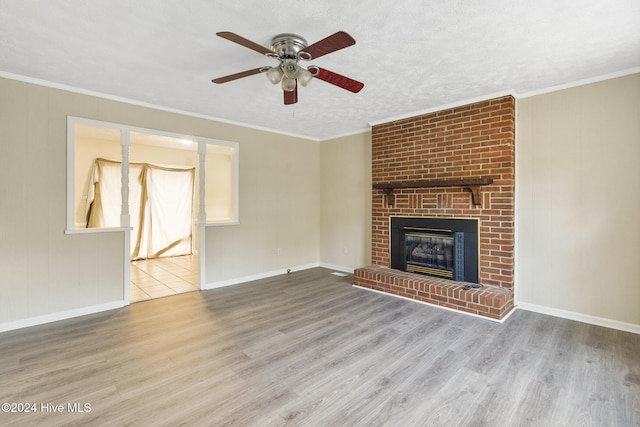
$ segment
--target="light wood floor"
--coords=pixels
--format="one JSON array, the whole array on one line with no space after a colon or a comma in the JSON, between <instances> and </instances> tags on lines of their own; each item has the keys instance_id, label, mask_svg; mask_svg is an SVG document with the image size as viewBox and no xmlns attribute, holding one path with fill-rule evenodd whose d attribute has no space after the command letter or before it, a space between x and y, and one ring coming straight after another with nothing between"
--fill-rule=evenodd
<instances>
[{"instance_id":1,"label":"light wood floor","mask_svg":"<svg viewBox=\"0 0 640 427\"><path fill-rule=\"evenodd\" d=\"M352 277L339 277L319 268L215 290L189 293L137 303L123 309L0 334L0 402L37 403L37 413L0 413L0 425L191 426L522 426L640 426L640 335L603 328L519 310L501 324L352 287ZM65 405L63 413L42 412L41 404ZM69 413L67 404L90 405L91 412Z\"/></svg>"}]
</instances>

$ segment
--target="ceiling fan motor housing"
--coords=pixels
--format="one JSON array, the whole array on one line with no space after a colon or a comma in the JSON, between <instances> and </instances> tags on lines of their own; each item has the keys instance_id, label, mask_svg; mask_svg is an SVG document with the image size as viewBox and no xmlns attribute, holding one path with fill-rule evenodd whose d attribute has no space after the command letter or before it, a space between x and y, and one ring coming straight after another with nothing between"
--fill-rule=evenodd
<instances>
[{"instance_id":1,"label":"ceiling fan motor housing","mask_svg":"<svg viewBox=\"0 0 640 427\"><path fill-rule=\"evenodd\" d=\"M284 59L299 59L299 52L308 46L307 41L302 37L296 34L284 33L285 34L280 34L274 37L271 42L271 50L278 55L279 58Z\"/></svg>"}]
</instances>

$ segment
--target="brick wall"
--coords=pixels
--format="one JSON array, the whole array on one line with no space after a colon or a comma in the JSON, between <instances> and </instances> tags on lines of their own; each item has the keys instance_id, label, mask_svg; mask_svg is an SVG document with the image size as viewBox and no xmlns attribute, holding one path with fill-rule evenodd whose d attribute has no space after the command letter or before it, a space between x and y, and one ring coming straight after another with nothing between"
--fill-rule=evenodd
<instances>
[{"instance_id":1,"label":"brick wall","mask_svg":"<svg viewBox=\"0 0 640 427\"><path fill-rule=\"evenodd\" d=\"M375 126L372 130L372 180L374 184L391 181L485 177L493 177L493 184L482 187L481 205L474 207L469 191L461 187L395 190L395 207L388 206L383 190L373 190L372 247L372 263L389 267L389 216L422 216L480 218L480 283L504 287L513 287L514 251L514 210L515 166L514 149L515 127L515 101L511 96L507 96Z\"/></svg>"},{"instance_id":2,"label":"brick wall","mask_svg":"<svg viewBox=\"0 0 640 427\"><path fill-rule=\"evenodd\" d=\"M449 187L418 189L395 189L395 206L388 206L387 198L382 190L373 189L372 230L372 261L374 265L389 267L389 217L394 216L479 218L480 222L480 284L512 289L514 276L514 217L515 161L514 154L515 132L515 100L510 96L494 99L374 126L372 130L372 180L375 185L386 182L491 177L494 183L481 188L481 205L473 205L470 191L461 187Z\"/></svg>"}]
</instances>

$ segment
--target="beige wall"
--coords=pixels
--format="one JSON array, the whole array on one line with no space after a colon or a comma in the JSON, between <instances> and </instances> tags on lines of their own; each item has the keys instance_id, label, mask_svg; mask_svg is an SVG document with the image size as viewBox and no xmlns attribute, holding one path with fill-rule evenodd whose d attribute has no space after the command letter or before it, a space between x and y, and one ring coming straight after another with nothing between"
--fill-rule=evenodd
<instances>
[{"instance_id":1,"label":"beige wall","mask_svg":"<svg viewBox=\"0 0 640 427\"><path fill-rule=\"evenodd\" d=\"M66 215L66 114L83 114L97 116L99 102L95 99L35 85L0 79L0 324L34 318L47 322L46 316L57 312L75 313L86 307L102 306L123 299L123 233L108 233L85 235L65 235Z\"/></svg>"},{"instance_id":2,"label":"beige wall","mask_svg":"<svg viewBox=\"0 0 640 427\"><path fill-rule=\"evenodd\" d=\"M518 103L517 142L517 275L516 288L519 306L589 321L607 320L640 326L640 168L640 74L628 76L521 99Z\"/></svg>"},{"instance_id":3,"label":"beige wall","mask_svg":"<svg viewBox=\"0 0 640 427\"><path fill-rule=\"evenodd\" d=\"M123 232L65 236L66 210L66 115L235 142L240 144L240 225L206 228L206 283L226 283L299 266L326 265L351 269L370 264L371 134L365 133L322 142L310 141L0 78L0 328L52 320L56 313L79 313L96 307L103 308L123 299ZM603 319L640 326L640 191L640 169L636 164L640 156L640 78L638 74L518 100L517 136L516 289L520 306L585 319Z\"/></svg>"},{"instance_id":4,"label":"beige wall","mask_svg":"<svg viewBox=\"0 0 640 427\"><path fill-rule=\"evenodd\" d=\"M206 283L213 284L242 280L257 275L283 272L288 268L321 265L321 181L327 176L321 172L321 142L302 139L153 109L8 79L0 79L0 331L117 306L123 300L124 266L124 233L65 234L66 214L66 131L67 115L180 134L191 135L239 143L240 159L240 225L206 227ZM339 243L353 251L345 262L350 267L368 256L357 253L368 233L358 230L352 233L355 242ZM356 224L362 208L343 204L345 209L355 209L348 220ZM343 259L323 249L322 254L336 264L343 265ZM357 141L351 155L357 157L367 142ZM334 222L329 222L323 232L335 236ZM325 156L324 161L338 173L343 173ZM343 182L341 192L348 192L349 182ZM342 158L338 160L343 167L348 166ZM335 192L336 199L344 195Z\"/></svg>"},{"instance_id":5,"label":"beige wall","mask_svg":"<svg viewBox=\"0 0 640 427\"><path fill-rule=\"evenodd\" d=\"M356 268L370 265L371 259L371 133L367 132L322 142L320 150L321 154L321 226L320 249L322 262L328 266L347 267L349 272Z\"/></svg>"},{"instance_id":6,"label":"beige wall","mask_svg":"<svg viewBox=\"0 0 640 427\"><path fill-rule=\"evenodd\" d=\"M246 134L253 134L240 143L239 226L208 227L206 231L206 284L215 286L242 278L275 272L284 273L288 267L293 269L319 263L320 191L320 175L319 142L308 141L248 130Z\"/></svg>"}]
</instances>

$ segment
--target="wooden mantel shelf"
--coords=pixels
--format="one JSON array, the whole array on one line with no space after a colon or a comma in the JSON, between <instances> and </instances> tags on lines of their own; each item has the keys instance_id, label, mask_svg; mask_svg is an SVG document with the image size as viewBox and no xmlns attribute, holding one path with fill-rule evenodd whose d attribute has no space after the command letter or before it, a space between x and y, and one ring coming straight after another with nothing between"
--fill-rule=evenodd
<instances>
[{"instance_id":1,"label":"wooden mantel shelf","mask_svg":"<svg viewBox=\"0 0 640 427\"><path fill-rule=\"evenodd\" d=\"M389 182L373 184L373 188L383 190L387 197L388 205L393 207L395 202L393 192L395 189L408 188L423 188L446 187L466 187L471 191L473 204L477 206L481 204L480 189L482 185L489 185L493 183L493 179L488 177L482 177L480 178L459 179L439 180L430 180L408 181Z\"/></svg>"}]
</instances>

